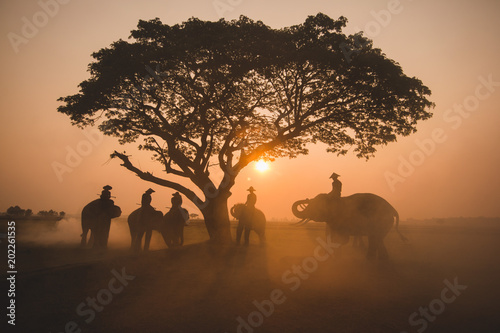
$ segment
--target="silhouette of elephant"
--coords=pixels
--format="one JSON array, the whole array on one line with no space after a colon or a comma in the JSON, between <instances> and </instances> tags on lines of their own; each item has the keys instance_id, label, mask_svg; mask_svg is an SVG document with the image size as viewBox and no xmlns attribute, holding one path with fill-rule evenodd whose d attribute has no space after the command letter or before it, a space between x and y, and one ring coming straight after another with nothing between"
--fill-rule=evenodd
<instances>
[{"instance_id":1,"label":"silhouette of elephant","mask_svg":"<svg viewBox=\"0 0 500 333\"><path fill-rule=\"evenodd\" d=\"M343 238L343 243L347 242L350 236L367 236L368 240L368 244L367 259L373 259L378 255L378 259L387 259L388 255L384 243L384 239L396 220L396 230L404 241L407 239L398 231L399 219L399 214L386 200L374 194L368 193L358 193L350 196L338 198L333 198L327 194L320 194L313 199L299 200L292 205L292 211L294 215L302 220L298 224L304 224L311 220L319 222L326 222L327 226L327 231L335 232Z\"/></svg>"},{"instance_id":2,"label":"silhouette of elephant","mask_svg":"<svg viewBox=\"0 0 500 333\"><path fill-rule=\"evenodd\" d=\"M184 242L184 227L189 218L189 214L187 210L181 207L172 207L165 215L163 218L164 230L164 239L168 247L175 247L182 246Z\"/></svg>"},{"instance_id":3,"label":"silhouette of elephant","mask_svg":"<svg viewBox=\"0 0 500 333\"><path fill-rule=\"evenodd\" d=\"M253 212L253 216L249 216L245 213L246 208L245 204L239 203L233 206L230 211L232 216L239 220L237 228L236 243L240 245L240 241L243 230L245 231L244 238L245 236L245 245L249 245L249 239L250 231L253 230L258 234L261 246L265 243L265 235L266 219L264 214L261 210L257 209Z\"/></svg>"},{"instance_id":4,"label":"silhouette of elephant","mask_svg":"<svg viewBox=\"0 0 500 333\"><path fill-rule=\"evenodd\" d=\"M131 236L131 249L138 251L141 249L143 235L145 234L144 250L148 251L153 230L156 230L161 233L164 238L165 238L162 231L163 219L163 213L160 211L154 209L146 211L142 207L137 209L130 214L128 218L128 223Z\"/></svg>"},{"instance_id":5,"label":"silhouette of elephant","mask_svg":"<svg viewBox=\"0 0 500 333\"><path fill-rule=\"evenodd\" d=\"M142 208L139 208L131 213L128 218L128 222L131 235L131 248L136 251L141 250L142 238L145 233L144 249L145 251L149 250L150 242L153 230L158 231L162 236L167 246L170 247L182 246L184 241L183 230L185 224L189 216L188 211L182 208L178 209L171 208L163 217L163 212L155 210L148 213L150 215L142 216Z\"/></svg>"},{"instance_id":6,"label":"silhouette of elephant","mask_svg":"<svg viewBox=\"0 0 500 333\"><path fill-rule=\"evenodd\" d=\"M119 217L121 214L121 208L113 204L113 200L108 200L96 199L85 206L82 211L81 216L82 229L81 242L82 247L86 246L87 242L87 235L89 231L91 232L88 243L93 243L93 248L106 248L108 240L111 220L113 218Z\"/></svg>"}]
</instances>

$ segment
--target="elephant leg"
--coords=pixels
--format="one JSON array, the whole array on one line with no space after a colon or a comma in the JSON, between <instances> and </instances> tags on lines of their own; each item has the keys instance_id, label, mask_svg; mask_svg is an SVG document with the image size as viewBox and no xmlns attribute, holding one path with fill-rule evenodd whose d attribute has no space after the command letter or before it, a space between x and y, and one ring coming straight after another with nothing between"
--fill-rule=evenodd
<instances>
[{"instance_id":1,"label":"elephant leg","mask_svg":"<svg viewBox=\"0 0 500 333\"><path fill-rule=\"evenodd\" d=\"M259 233L258 232L260 245L265 245L266 241L265 232L263 231Z\"/></svg>"},{"instance_id":2,"label":"elephant leg","mask_svg":"<svg viewBox=\"0 0 500 333\"><path fill-rule=\"evenodd\" d=\"M89 239L87 243L90 246L94 247L96 243L96 234L94 230L93 229L89 229L90 233Z\"/></svg>"},{"instance_id":3,"label":"elephant leg","mask_svg":"<svg viewBox=\"0 0 500 333\"><path fill-rule=\"evenodd\" d=\"M110 226L111 221L108 222L107 221L103 227L102 234L102 246L103 248L107 248L108 238L109 238Z\"/></svg>"},{"instance_id":4,"label":"elephant leg","mask_svg":"<svg viewBox=\"0 0 500 333\"><path fill-rule=\"evenodd\" d=\"M184 226L182 225L181 224L179 232L180 236L179 241L180 239L180 241L179 245L182 246L184 242L184 235L183 230L184 232Z\"/></svg>"},{"instance_id":5,"label":"elephant leg","mask_svg":"<svg viewBox=\"0 0 500 333\"><path fill-rule=\"evenodd\" d=\"M101 226L97 226L91 229L90 230L91 234L90 235L89 242L87 243L92 244L92 248L97 249L101 247L102 245L102 228Z\"/></svg>"},{"instance_id":6,"label":"elephant leg","mask_svg":"<svg viewBox=\"0 0 500 333\"><path fill-rule=\"evenodd\" d=\"M172 227L172 244L174 247L178 247L180 242L179 228L178 227L175 223Z\"/></svg>"},{"instance_id":7,"label":"elephant leg","mask_svg":"<svg viewBox=\"0 0 500 333\"><path fill-rule=\"evenodd\" d=\"M135 245L137 236L136 233L131 232L131 249L133 250Z\"/></svg>"},{"instance_id":8,"label":"elephant leg","mask_svg":"<svg viewBox=\"0 0 500 333\"><path fill-rule=\"evenodd\" d=\"M168 248L172 247L173 232L172 228L168 223L165 228L165 232L164 239L166 244Z\"/></svg>"},{"instance_id":9,"label":"elephant leg","mask_svg":"<svg viewBox=\"0 0 500 333\"><path fill-rule=\"evenodd\" d=\"M368 238L368 242L367 259L370 260L374 260L375 258L378 246L377 242L377 238L371 235L369 235Z\"/></svg>"},{"instance_id":10,"label":"elephant leg","mask_svg":"<svg viewBox=\"0 0 500 333\"><path fill-rule=\"evenodd\" d=\"M142 244L142 239L144 235L145 231L143 230L137 230L136 235L134 240L134 244L133 246L135 251L138 252L141 250Z\"/></svg>"},{"instance_id":11,"label":"elephant leg","mask_svg":"<svg viewBox=\"0 0 500 333\"><path fill-rule=\"evenodd\" d=\"M81 237L81 241L80 245L81 247L85 247L86 245L87 240L87 236L89 229L83 229L82 232Z\"/></svg>"},{"instance_id":12,"label":"elephant leg","mask_svg":"<svg viewBox=\"0 0 500 333\"><path fill-rule=\"evenodd\" d=\"M384 244L384 242L383 238L380 238L378 244L378 259L384 261L388 260L389 258L387 250Z\"/></svg>"},{"instance_id":13,"label":"elephant leg","mask_svg":"<svg viewBox=\"0 0 500 333\"><path fill-rule=\"evenodd\" d=\"M135 249L136 237L136 235L132 233L131 234L131 242L130 249L133 250Z\"/></svg>"},{"instance_id":14,"label":"elephant leg","mask_svg":"<svg viewBox=\"0 0 500 333\"><path fill-rule=\"evenodd\" d=\"M244 245L247 246L249 245L249 238L251 229L247 227L245 227L245 234L244 232L245 241Z\"/></svg>"},{"instance_id":15,"label":"elephant leg","mask_svg":"<svg viewBox=\"0 0 500 333\"><path fill-rule=\"evenodd\" d=\"M136 235L136 231L134 227L129 222L129 228L131 239L131 249L134 249L135 239Z\"/></svg>"},{"instance_id":16,"label":"elephant leg","mask_svg":"<svg viewBox=\"0 0 500 333\"><path fill-rule=\"evenodd\" d=\"M365 243L364 245L363 237L359 235L355 235L354 237L353 235L353 248L357 249L358 250L365 250L366 248Z\"/></svg>"},{"instance_id":17,"label":"elephant leg","mask_svg":"<svg viewBox=\"0 0 500 333\"><path fill-rule=\"evenodd\" d=\"M236 235L236 244L239 245L240 243L241 238L243 231L243 223L240 221L239 221L237 226Z\"/></svg>"},{"instance_id":18,"label":"elephant leg","mask_svg":"<svg viewBox=\"0 0 500 333\"><path fill-rule=\"evenodd\" d=\"M147 229L145 235L144 250L147 251L149 250L150 243L152 235L152 231L151 229Z\"/></svg>"}]
</instances>

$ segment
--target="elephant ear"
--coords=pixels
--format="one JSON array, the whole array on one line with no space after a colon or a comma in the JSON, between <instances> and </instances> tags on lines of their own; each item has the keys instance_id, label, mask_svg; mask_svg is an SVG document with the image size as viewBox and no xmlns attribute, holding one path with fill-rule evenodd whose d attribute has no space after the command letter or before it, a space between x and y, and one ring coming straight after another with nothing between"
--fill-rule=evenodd
<instances>
[{"instance_id":1,"label":"elephant ear","mask_svg":"<svg viewBox=\"0 0 500 333\"><path fill-rule=\"evenodd\" d=\"M121 208L115 205L113 208L112 218L115 218L121 216Z\"/></svg>"}]
</instances>

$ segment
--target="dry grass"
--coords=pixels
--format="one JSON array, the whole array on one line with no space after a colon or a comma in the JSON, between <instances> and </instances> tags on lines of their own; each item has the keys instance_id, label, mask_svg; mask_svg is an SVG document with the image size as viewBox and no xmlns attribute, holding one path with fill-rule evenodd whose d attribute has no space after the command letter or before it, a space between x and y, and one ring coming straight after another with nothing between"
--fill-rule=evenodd
<instances>
[{"instance_id":1,"label":"dry grass","mask_svg":"<svg viewBox=\"0 0 500 333\"><path fill-rule=\"evenodd\" d=\"M160 237L154 236L151 253L130 254L126 224L123 219L113 223L109 250L103 254L78 248L78 223L74 221L51 230L40 230L19 234L18 261L17 328L24 332L64 332L66 322L74 321L83 332L402 332L416 332L424 324L410 325L408 316L440 297L446 280L455 280L468 287L429 324L424 332L495 332L500 328L500 321L497 316L499 293L496 285L500 278L500 269L497 256L500 251L500 226L471 227L446 225L428 227L408 226L401 228L411 242L405 245L393 231L385 240L391 258L390 263L382 265L365 261L363 252L348 246L344 247L341 256L329 256L324 262L313 258L315 254L326 257L326 252L318 249L318 237L324 237L323 225L313 223L305 227L296 227L285 224L269 224L267 232L268 245L259 247L257 235L252 235L250 247L214 248L204 241L208 238L203 225L194 223L185 229L186 245L178 250L166 249ZM107 288L114 269L119 271L123 268L135 278L101 310L90 323L84 321L89 317L76 314L77 305ZM271 315L259 317L254 301L261 303L271 297L276 290L281 291L280 304L275 304ZM238 317L248 323L249 317L258 327L239 327Z\"/></svg>"}]
</instances>

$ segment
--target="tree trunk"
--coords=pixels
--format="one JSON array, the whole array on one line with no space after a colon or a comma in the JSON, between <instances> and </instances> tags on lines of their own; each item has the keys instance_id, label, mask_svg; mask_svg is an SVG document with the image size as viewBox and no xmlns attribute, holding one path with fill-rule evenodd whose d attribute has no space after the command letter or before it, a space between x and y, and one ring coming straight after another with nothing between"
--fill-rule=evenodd
<instances>
[{"instance_id":1,"label":"tree trunk","mask_svg":"<svg viewBox=\"0 0 500 333\"><path fill-rule=\"evenodd\" d=\"M206 207L201 210L203 214L208 232L211 240L218 244L227 244L231 243L231 238L230 223L228 209L228 195L220 194L209 200Z\"/></svg>"}]
</instances>

